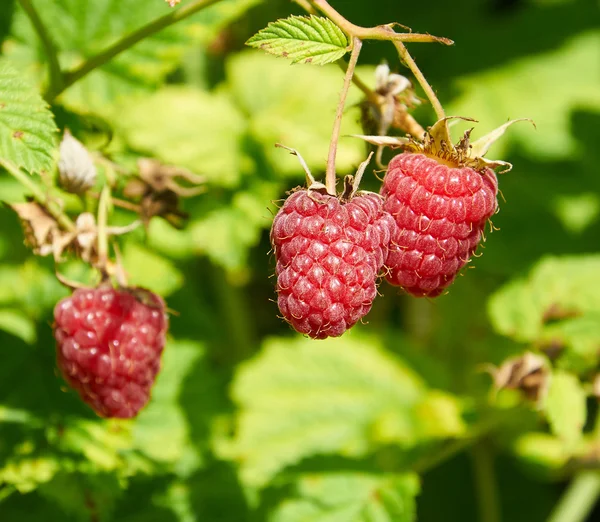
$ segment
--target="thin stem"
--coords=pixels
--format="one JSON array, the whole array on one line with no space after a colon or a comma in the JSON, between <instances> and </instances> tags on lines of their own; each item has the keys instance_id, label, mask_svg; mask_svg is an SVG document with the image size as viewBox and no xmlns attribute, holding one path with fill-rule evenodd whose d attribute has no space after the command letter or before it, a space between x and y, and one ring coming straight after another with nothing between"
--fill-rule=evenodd
<instances>
[{"instance_id":1,"label":"thin stem","mask_svg":"<svg viewBox=\"0 0 600 522\"><path fill-rule=\"evenodd\" d=\"M481 440L472 448L471 453L474 475L476 495L479 509L479 520L482 522L501 522L501 513L494 467L494 456L491 448L489 444L486 440Z\"/></svg>"},{"instance_id":2,"label":"thin stem","mask_svg":"<svg viewBox=\"0 0 600 522\"><path fill-rule=\"evenodd\" d=\"M355 25L347 20L338 12L325 0L309 0L314 6L329 18L345 32L349 35L365 40L386 40L402 42L436 42L448 45L452 45L453 41L446 38L433 36L428 34L410 33L397 33L392 29L391 25L385 25L367 28Z\"/></svg>"},{"instance_id":3,"label":"thin stem","mask_svg":"<svg viewBox=\"0 0 600 522\"><path fill-rule=\"evenodd\" d=\"M416 63L402 42L398 41L393 42L397 50L401 60L407 65L421 86L430 101L439 121L445 117L445 112L440 102L435 93L423 74L418 67Z\"/></svg>"},{"instance_id":4,"label":"thin stem","mask_svg":"<svg viewBox=\"0 0 600 522\"><path fill-rule=\"evenodd\" d=\"M362 91L369 100L376 103L380 96L376 92L369 88L367 84L362 81L355 73L352 77L352 82L358 89ZM336 62L342 71L346 72L348 67L348 63L343 59L341 59Z\"/></svg>"},{"instance_id":5,"label":"thin stem","mask_svg":"<svg viewBox=\"0 0 600 522\"><path fill-rule=\"evenodd\" d=\"M348 92L350 85L358 59L362 45L362 41L357 38L353 38L353 45L350 60L346 71L343 88L341 93L331 138L329 151L326 170L326 184L327 192L332 195L336 195L336 172L335 163L338 143L340 134L342 117Z\"/></svg>"},{"instance_id":6,"label":"thin stem","mask_svg":"<svg viewBox=\"0 0 600 522\"><path fill-rule=\"evenodd\" d=\"M77 68L66 73L64 77L64 81L60 88L50 88L45 94L45 99L50 102L63 92L67 88L88 74L95 69L103 65L122 52L128 49L140 41L164 29L169 26L190 16L207 7L221 1L219 0L193 0L187 4L163 16L152 21L122 38L104 50L88 59Z\"/></svg>"},{"instance_id":7,"label":"thin stem","mask_svg":"<svg viewBox=\"0 0 600 522\"><path fill-rule=\"evenodd\" d=\"M32 3L31 0L19 0L21 6L29 18L44 48L45 53L48 60L49 68L49 89L54 90L62 90L64 79L60 66L58 58L58 52L53 40L47 30L44 24Z\"/></svg>"},{"instance_id":8,"label":"thin stem","mask_svg":"<svg viewBox=\"0 0 600 522\"><path fill-rule=\"evenodd\" d=\"M97 228L98 234L98 257L100 268L104 270L106 268L108 259L108 232L107 228L108 218L108 213L110 201L110 190L107 184L105 185L101 193L98 208Z\"/></svg>"},{"instance_id":9,"label":"thin stem","mask_svg":"<svg viewBox=\"0 0 600 522\"><path fill-rule=\"evenodd\" d=\"M75 225L66 214L64 214L58 205L50 199L44 191L33 181L29 175L7 160L0 158L0 165L33 195L34 199L52 216L53 216L61 227L65 230L71 232L75 230Z\"/></svg>"},{"instance_id":10,"label":"thin stem","mask_svg":"<svg viewBox=\"0 0 600 522\"><path fill-rule=\"evenodd\" d=\"M554 509L547 522L584 522L594 507L600 494L600 474L596 471L583 471L574 478Z\"/></svg>"}]
</instances>

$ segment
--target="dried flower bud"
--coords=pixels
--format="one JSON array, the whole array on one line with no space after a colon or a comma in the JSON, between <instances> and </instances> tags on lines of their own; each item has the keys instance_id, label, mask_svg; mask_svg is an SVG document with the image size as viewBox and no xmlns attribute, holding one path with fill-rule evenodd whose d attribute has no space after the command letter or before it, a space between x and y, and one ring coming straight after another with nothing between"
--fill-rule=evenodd
<instances>
[{"instance_id":1,"label":"dried flower bud","mask_svg":"<svg viewBox=\"0 0 600 522\"><path fill-rule=\"evenodd\" d=\"M60 159L58 164L59 176L58 180L61 187L68 192L76 194L82 194L94 186L97 174L95 166L91 158L89 153L82 143L72 136L66 129L60 145Z\"/></svg>"},{"instance_id":2,"label":"dried flower bud","mask_svg":"<svg viewBox=\"0 0 600 522\"><path fill-rule=\"evenodd\" d=\"M515 389L519 390L530 400L536 402L542 399L547 392L549 381L549 368L548 361L542 356L529 352L527 352L521 356L508 359L498 368L492 371L496 390L505 389Z\"/></svg>"}]
</instances>

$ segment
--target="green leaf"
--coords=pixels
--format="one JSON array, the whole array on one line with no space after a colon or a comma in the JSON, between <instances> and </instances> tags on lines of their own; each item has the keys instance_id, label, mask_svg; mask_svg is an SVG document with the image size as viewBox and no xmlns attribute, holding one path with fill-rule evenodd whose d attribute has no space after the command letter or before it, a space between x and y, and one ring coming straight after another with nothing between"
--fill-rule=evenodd
<instances>
[{"instance_id":1,"label":"green leaf","mask_svg":"<svg viewBox=\"0 0 600 522\"><path fill-rule=\"evenodd\" d=\"M587 228L595 222L600 214L600 199L597 194L591 193L585 193L577 195L558 195L554 205L555 213L566 229L574 234L580 234Z\"/></svg>"},{"instance_id":2,"label":"green leaf","mask_svg":"<svg viewBox=\"0 0 600 522\"><path fill-rule=\"evenodd\" d=\"M534 342L543 347L548 346L568 349L560 356L559 362L573 369L581 370L594 367L597 360L597 347L600 342L600 331L598 327L600 315L600 294L595 290L600 284L600 255L581 255L583 256L548 257L540 261L533 269L527 279L518 279L506 285L493 295L488 303L488 312L493 325L498 332L521 342Z\"/></svg>"},{"instance_id":3,"label":"green leaf","mask_svg":"<svg viewBox=\"0 0 600 522\"><path fill-rule=\"evenodd\" d=\"M153 388L151 400L148 406L138 416L133 427L133 444L135 448L140 450L156 461L167 463L175 463L185 455L193 458L189 430L186 417L178 400L182 390L183 382L203 354L202 347L197 343L181 341L169 341L164 352L161 371ZM198 408L205 401L210 401L211 397L199 397Z\"/></svg>"},{"instance_id":4,"label":"green leaf","mask_svg":"<svg viewBox=\"0 0 600 522\"><path fill-rule=\"evenodd\" d=\"M481 135L509 118L529 117L537 124L537 131L528 125L514 126L508 140L499 141L487 157L494 158L502 156L510 140L518 141L533 155L543 158L569 158L578 153L578 145L571 133L571 112L577 108L600 109L600 68L588 65L600 63L600 31L590 31L572 36L562 48L542 54L534 54L511 62L502 67L497 67L457 79L455 87L461 91L461 95L446 107L447 113L476 118L481 122L477 130ZM456 126L461 130L469 125L460 123Z\"/></svg>"},{"instance_id":5,"label":"green leaf","mask_svg":"<svg viewBox=\"0 0 600 522\"><path fill-rule=\"evenodd\" d=\"M296 485L295 498L284 501L268 520L271 522L413 522L416 518L415 498L420 489L418 477L412 474L389 474L343 473L304 475Z\"/></svg>"},{"instance_id":6,"label":"green leaf","mask_svg":"<svg viewBox=\"0 0 600 522\"><path fill-rule=\"evenodd\" d=\"M205 255L215 264L221 266L230 272L242 272L247 270L248 256L251 248L257 245L260 240L262 230L270 226L272 215L269 211L269 202L277 198L280 191L279 184L255 178L247 190L239 190L229 199L225 198L217 203L213 198L208 204L212 206L211 210L198 209L188 226L182 230L174 230L162 220L153 220L150 225L150 244L166 255L177 258L189 257L193 255Z\"/></svg>"},{"instance_id":7,"label":"green leaf","mask_svg":"<svg viewBox=\"0 0 600 522\"><path fill-rule=\"evenodd\" d=\"M226 63L228 85L233 97L249 117L249 133L262 146L262 151L272 169L279 176L286 175L304 179L303 171L296 157L281 149L273 147L275 143L282 143L299 151L315 175L324 171L335 113L343 80L341 73L334 68L300 67L287 67L274 57L254 52L234 54ZM343 121L336 163L338 174L349 172L353 173L358 165L365 157L364 147L358 140L344 136L361 133L357 106L362 94L353 86L349 93Z\"/></svg>"},{"instance_id":8,"label":"green leaf","mask_svg":"<svg viewBox=\"0 0 600 522\"><path fill-rule=\"evenodd\" d=\"M28 344L33 344L36 340L36 326L34 321L20 310L16 309L0 309L0 329L13 335L21 339Z\"/></svg>"},{"instance_id":9,"label":"green leaf","mask_svg":"<svg viewBox=\"0 0 600 522\"><path fill-rule=\"evenodd\" d=\"M0 486L4 484L9 484L15 487L19 492L24 493L34 490L40 485L51 480L58 471L60 466L56 458L52 456L38 456L36 457L22 457L9 460L0 470Z\"/></svg>"},{"instance_id":10,"label":"green leaf","mask_svg":"<svg viewBox=\"0 0 600 522\"><path fill-rule=\"evenodd\" d=\"M53 273L45 268L37 259L31 258L24 263L18 266L6 264L0 267L0 304L9 307L17 307L31 318L38 318L53 308L57 301L69 293L58 281Z\"/></svg>"},{"instance_id":11,"label":"green leaf","mask_svg":"<svg viewBox=\"0 0 600 522\"><path fill-rule=\"evenodd\" d=\"M100 521L107 521L112 519L110 515L115 502L122 494L123 490L116 476L107 474L81 474L67 473L63 471L55 476L53 480L45 483L40 488L40 493L60 507L65 514L70 514L77 517L76 520L87 520L91 518Z\"/></svg>"},{"instance_id":12,"label":"green leaf","mask_svg":"<svg viewBox=\"0 0 600 522\"><path fill-rule=\"evenodd\" d=\"M563 442L554 435L546 433L534 432L528 432L519 436L514 444L514 450L517 456L533 466L545 471L548 470L557 470L563 467L567 462L569 455L565 450L565 446Z\"/></svg>"},{"instance_id":13,"label":"green leaf","mask_svg":"<svg viewBox=\"0 0 600 522\"><path fill-rule=\"evenodd\" d=\"M276 338L268 341L258 356L240 368L233 384L233 397L240 407L237 419L237 434L226 454L239 462L242 478L245 483L261 485L286 466L314 454L335 453L350 457L363 456L379 444L394 443L409 446L433 436L429 423L421 417L420 405L430 399L424 383L397 359L386 353L371 339L356 339L346 336L342 339L330 339L318 343L308 339L285 340ZM441 435L456 431L455 425L460 421L445 419ZM452 416L452 408L444 408L445 415Z\"/></svg>"},{"instance_id":14,"label":"green leaf","mask_svg":"<svg viewBox=\"0 0 600 522\"><path fill-rule=\"evenodd\" d=\"M187 19L145 38L101 67L95 70L72 86L61 97L61 101L70 107L87 113L91 110L106 110L109 104L132 93L147 92L163 83L167 75L179 65L186 50L194 43L209 44L221 30L261 0L224 0L200 11ZM67 70L77 67L87 59L114 44L128 34L161 17L170 13L170 7L163 1L119 2L112 0L36 0L35 6L59 52L59 60L62 67ZM21 63L29 70L44 71L42 67L44 52L29 19L20 7L16 12L11 37L6 48L12 59Z\"/></svg>"},{"instance_id":15,"label":"green leaf","mask_svg":"<svg viewBox=\"0 0 600 522\"><path fill-rule=\"evenodd\" d=\"M578 378L574 375L557 369L552 375L547 397L544 402L544 409L553 433L563 440L567 448L572 450L575 444L581 439L586 417L586 394Z\"/></svg>"},{"instance_id":16,"label":"green leaf","mask_svg":"<svg viewBox=\"0 0 600 522\"><path fill-rule=\"evenodd\" d=\"M0 157L13 163L17 166L32 172L49 171L53 165L54 134L56 130L52 114L39 94L6 59L0 59Z\"/></svg>"},{"instance_id":17,"label":"green leaf","mask_svg":"<svg viewBox=\"0 0 600 522\"><path fill-rule=\"evenodd\" d=\"M345 34L332 22L327 18L312 16L293 16L270 23L266 28L261 30L246 42L249 46L259 48L274 55L291 59L293 63L310 63L318 65L322 65L336 61L347 53L348 41Z\"/></svg>"},{"instance_id":18,"label":"green leaf","mask_svg":"<svg viewBox=\"0 0 600 522\"><path fill-rule=\"evenodd\" d=\"M155 157L169 164L186 167L195 172L206 176L211 183L224 186L236 186L245 168L245 159L241 152L241 144L246 124L242 116L227 96L220 94L212 94L190 87L166 87L147 97L130 100L121 107L119 119L117 125L128 144L139 152Z\"/></svg>"},{"instance_id":19,"label":"green leaf","mask_svg":"<svg viewBox=\"0 0 600 522\"><path fill-rule=\"evenodd\" d=\"M170 261L132 241L128 241L125 245L123 256L123 264L129 276L129 280L130 284L143 287L153 291L165 297L179 289L184 284L184 276Z\"/></svg>"}]
</instances>

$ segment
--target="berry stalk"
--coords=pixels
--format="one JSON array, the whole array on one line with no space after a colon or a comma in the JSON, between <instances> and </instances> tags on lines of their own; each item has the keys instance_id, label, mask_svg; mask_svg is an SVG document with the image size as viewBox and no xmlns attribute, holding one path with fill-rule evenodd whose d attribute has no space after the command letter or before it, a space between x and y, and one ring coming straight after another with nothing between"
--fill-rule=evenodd
<instances>
[{"instance_id":1,"label":"berry stalk","mask_svg":"<svg viewBox=\"0 0 600 522\"><path fill-rule=\"evenodd\" d=\"M408 51L405 45L400 41L393 41L393 43L396 48L400 58L409 68L421 86L429 100L436 114L438 120L444 119L446 117L445 112L431 85L427 81L425 77Z\"/></svg>"},{"instance_id":2,"label":"berry stalk","mask_svg":"<svg viewBox=\"0 0 600 522\"><path fill-rule=\"evenodd\" d=\"M337 146L340 134L342 117L349 88L362 46L362 42L359 38L353 37L351 57L346 72L344 82L337 110L332 134L330 144L326 170L326 184L327 192L332 195L336 195L336 174L335 163L337 151Z\"/></svg>"}]
</instances>

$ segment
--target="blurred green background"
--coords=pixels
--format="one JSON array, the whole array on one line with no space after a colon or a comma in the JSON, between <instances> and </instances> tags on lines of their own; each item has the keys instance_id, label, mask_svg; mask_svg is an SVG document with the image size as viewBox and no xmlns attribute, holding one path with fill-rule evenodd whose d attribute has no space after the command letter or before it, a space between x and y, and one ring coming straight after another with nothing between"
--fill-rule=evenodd
<instances>
[{"instance_id":1,"label":"blurred green background","mask_svg":"<svg viewBox=\"0 0 600 522\"><path fill-rule=\"evenodd\" d=\"M368 319L339 340L312 341L294 333L278 316L268 233L277 201L305 179L297 160L273 144L279 142L299 150L317 177L322 175L343 73L335 66L294 65L243 47L246 40L270 21L303 11L288 0L224 0L136 45L68 89L51 106L59 129L67 127L92 150L101 149L119 163L133 168L138 157L153 157L207 176L207 192L183 203L191 217L184 230L174 230L162 220L153 219L147 235L135 232L120 241L131 282L163 294L172 310L170 335L151 403L134 422L98 419L58 377L51 326L53 305L67 292L56 280L50 259L35 257L25 248L18 218L6 207L0 213L0 521L371 522L419 520L423 522L535 522L547 520L573 473L598 465L600 436L592 390L600 345L600 35L600 5L597 0L499 0L330 2L351 21L366 26L397 21L419 31L454 39L454 47L415 43L408 47L449 113L478 119L474 138L513 118L533 118L538 128L517 124L488 155L514 163L513 171L500 177L500 209L482 252L445 295L433 301L412 299L383 284ZM170 11L162 0L32 0L60 52L60 65L67 68L94 54L132 30ZM552 377L547 399L535 406L515 394L494 395L485 367L529 350L551 355ZM0 33L2 56L41 90L48 60L18 1L1 0ZM374 67L386 59L393 71L410 76L388 42L366 42L357 74L372 87ZM338 175L351 173L368 154L363 144L346 136L339 145ZM352 87L342 133L359 133L359 91ZM26 192L5 173L0 173L0 200L21 202ZM424 126L433 123L433 111L426 103L414 114ZM378 191L379 179L368 169L363 187ZM115 211L114 223L128 223L133 216ZM77 212L79 203L67 197L67 209ZM587 520L572 514L556 522Z\"/></svg>"}]
</instances>

